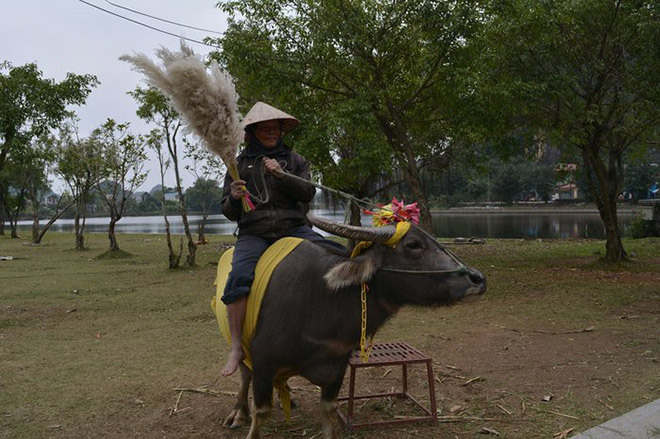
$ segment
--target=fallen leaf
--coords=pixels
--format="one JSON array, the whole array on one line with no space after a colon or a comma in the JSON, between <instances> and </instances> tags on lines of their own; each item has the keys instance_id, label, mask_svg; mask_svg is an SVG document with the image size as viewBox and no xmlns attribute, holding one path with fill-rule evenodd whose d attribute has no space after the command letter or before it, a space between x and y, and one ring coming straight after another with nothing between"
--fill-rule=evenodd
<instances>
[{"instance_id":1,"label":"fallen leaf","mask_svg":"<svg viewBox=\"0 0 660 439\"><path fill-rule=\"evenodd\" d=\"M574 426L573 428L567 429L554 434L553 437L553 438L560 439L567 439L569 434L574 430Z\"/></svg>"},{"instance_id":2,"label":"fallen leaf","mask_svg":"<svg viewBox=\"0 0 660 439\"><path fill-rule=\"evenodd\" d=\"M464 408L460 405L454 405L449 409L450 413L455 413L460 411Z\"/></svg>"},{"instance_id":3,"label":"fallen leaf","mask_svg":"<svg viewBox=\"0 0 660 439\"><path fill-rule=\"evenodd\" d=\"M479 431L480 434L487 434L498 435L501 434L497 431L493 429L486 427L482 427Z\"/></svg>"}]
</instances>

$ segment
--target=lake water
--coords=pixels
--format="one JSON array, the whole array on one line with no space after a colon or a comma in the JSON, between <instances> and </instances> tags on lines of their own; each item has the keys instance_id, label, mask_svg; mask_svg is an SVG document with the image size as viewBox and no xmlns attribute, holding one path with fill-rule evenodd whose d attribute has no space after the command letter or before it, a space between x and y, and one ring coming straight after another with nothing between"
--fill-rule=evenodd
<instances>
[{"instance_id":1,"label":"lake water","mask_svg":"<svg viewBox=\"0 0 660 439\"><path fill-rule=\"evenodd\" d=\"M604 238L604 229L598 213L512 213L505 211L489 211L477 210L473 212L459 213L444 211L433 214L433 228L437 236L449 238L462 237L497 238L549 238L553 239ZM117 233L165 233L162 216L123 217L116 226ZM236 226L221 215L212 215L207 219L206 233L228 235L233 233ZM108 218L87 218L86 231L93 233L107 233ZM344 223L344 212L340 211L319 210L312 212L316 215ZM59 219L50 230L68 232L73 231L73 219ZM184 234L181 217L173 215L169 217L172 234ZM192 232L196 233L198 225L201 221L201 216L189 215L189 222ZM624 231L632 219L630 214L620 213L620 225ZM31 221L20 221L19 229L24 236L31 231ZM362 216L362 225L371 225L371 216Z\"/></svg>"}]
</instances>

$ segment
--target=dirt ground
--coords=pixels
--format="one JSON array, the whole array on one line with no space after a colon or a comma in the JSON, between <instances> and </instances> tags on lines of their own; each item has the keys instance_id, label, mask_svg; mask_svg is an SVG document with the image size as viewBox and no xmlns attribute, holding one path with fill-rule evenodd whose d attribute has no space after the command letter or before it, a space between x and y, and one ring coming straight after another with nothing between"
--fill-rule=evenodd
<instances>
[{"instance_id":1,"label":"dirt ground","mask_svg":"<svg viewBox=\"0 0 660 439\"><path fill-rule=\"evenodd\" d=\"M657 324L654 331L639 330L633 343L613 331L596 330L569 334L536 332L476 322L471 329L447 336L428 334L414 345L434 359L435 390L440 423L436 426L428 422L366 428L355 431L345 437L390 439L401 438L462 438L485 437L534 438L561 437L562 432L575 433L591 425L595 425L630 409L619 395L627 392L622 383L636 382L642 389L641 400L649 402L659 396L658 376L639 375L637 371L653 367L659 371ZM222 418L233 406L229 395L212 396L184 391L178 405L182 412L174 416L163 413L134 426L135 437L243 438L248 428L233 431L221 427ZM295 378L289 381L300 407L293 411L292 423L287 425L281 410L274 408L272 419L264 430L267 438L320 438L318 422L319 391L303 379ZM396 398L374 398L356 402L355 422L384 421L425 415L422 411L410 403ZM402 384L400 366L364 368L357 371L357 392L362 395L398 391ZM430 402L425 366L410 366L409 379L410 393L428 408ZM654 314L656 319L660 310L657 303L632 306L620 318ZM342 395L347 395L348 373ZM177 395L170 395L170 403L174 402ZM345 414L346 402L341 405Z\"/></svg>"},{"instance_id":2,"label":"dirt ground","mask_svg":"<svg viewBox=\"0 0 660 439\"><path fill-rule=\"evenodd\" d=\"M638 262L622 269L611 270L594 263L600 243L501 242L455 249L465 261L480 268L488 278L490 291L483 297L442 308L404 308L376 335L375 343L406 341L432 358L439 423L422 422L375 427L346 432L344 437L389 439L410 438L464 439L473 438L566 438L660 397L660 243L650 240L637 244ZM0 273L16 285L16 296L6 296L0 304L0 351L8 362L0 366L0 438L244 438L249 428L230 430L221 424L233 405L239 377L218 378L226 351L207 303L215 269L203 259L218 260L211 248L200 250L200 269L163 275L147 260L101 263L66 252L57 254L64 258L79 257L76 267L90 266L89 280L105 279L97 290L71 289L81 282L60 284L50 306L30 302L51 289L50 276L36 277L19 270ZM289 424L277 404L263 430L264 438L321 438L319 415L320 390L299 377L289 381L298 405ZM424 414L408 401L390 397L365 399L356 403L355 422L398 420ZM401 389L401 372L398 366L359 368L356 387L359 396ZM409 392L428 408L430 400L426 369L418 364L409 368ZM29 256L42 270L57 269L57 256ZM75 361L60 361L82 349L90 351ZM152 242L135 240L134 254L141 245L149 254ZM180 285L192 286L194 294L181 296ZM111 328L121 322L122 332L113 337ZM218 336L210 349L200 345ZM348 372L342 394L348 390ZM76 343L79 332L86 339Z\"/></svg>"},{"instance_id":3,"label":"dirt ground","mask_svg":"<svg viewBox=\"0 0 660 439\"><path fill-rule=\"evenodd\" d=\"M519 323L513 326L507 317L492 318L488 305L474 301L439 310L405 309L377 336L376 342L398 341L399 328L410 334L410 321L421 322L418 333L406 340L432 358L439 423L421 422L363 428L346 432L344 437L392 439L417 437L447 439L491 437L510 438L558 438L567 437L660 397L659 317L660 300L632 302L608 315L610 322L586 322L581 326L562 326L549 317L539 325L539 320L513 319ZM133 425L129 434L124 426L117 434L137 437L242 438L247 434L248 427L233 431L221 426L233 403L232 392L238 387L237 378L231 378L233 386L219 380L198 390L212 389L223 393L213 396L195 391L195 386L180 394L168 394L167 407L178 406L178 412L173 416L164 409ZM300 407L294 410L292 421L288 425L280 408L275 408L264 432L266 438L321 438L318 413L320 395L318 389L301 378L294 378L289 381ZM357 400L353 423L399 420L423 416L423 411L405 399L388 397ZM358 368L356 386L358 395L397 392L402 388L401 368L397 366ZM660 284L658 274L648 273L574 272L570 275L628 284ZM409 367L409 393L429 409L430 401L426 369L422 364ZM428 332L444 322L448 327L446 332ZM452 319L469 319L469 325L454 325ZM347 396L348 376L347 372L341 396ZM339 409L346 413L346 402L342 402Z\"/></svg>"}]
</instances>

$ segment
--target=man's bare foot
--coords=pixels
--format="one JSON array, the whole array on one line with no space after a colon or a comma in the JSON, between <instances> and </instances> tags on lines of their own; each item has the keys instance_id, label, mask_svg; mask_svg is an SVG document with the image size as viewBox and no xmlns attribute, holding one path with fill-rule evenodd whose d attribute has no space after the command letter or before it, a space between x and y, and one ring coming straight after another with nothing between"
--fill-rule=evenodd
<instances>
[{"instance_id":1,"label":"man's bare foot","mask_svg":"<svg viewBox=\"0 0 660 439\"><path fill-rule=\"evenodd\" d=\"M244 357L242 350L238 351L231 350L229 358L224 368L222 369L221 374L224 378L231 375L238 369L239 364L243 361Z\"/></svg>"}]
</instances>

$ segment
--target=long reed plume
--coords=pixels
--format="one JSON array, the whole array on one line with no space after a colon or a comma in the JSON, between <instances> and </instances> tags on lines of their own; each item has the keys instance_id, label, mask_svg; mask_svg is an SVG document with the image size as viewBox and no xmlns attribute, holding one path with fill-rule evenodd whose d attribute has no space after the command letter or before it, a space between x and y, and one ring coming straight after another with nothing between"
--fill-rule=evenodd
<instances>
[{"instance_id":1,"label":"long reed plume","mask_svg":"<svg viewBox=\"0 0 660 439\"><path fill-rule=\"evenodd\" d=\"M243 140L244 136L237 104L238 98L231 75L220 68L216 61L211 61L208 68L200 56L182 41L181 50L177 52L162 48L156 50L156 56L161 62L161 66L144 54L124 55L119 58L133 64L133 69L144 74L150 84L161 90L170 100L173 106L183 118L187 129L200 137L207 148L222 158L233 178L238 178L236 166L236 157L238 146Z\"/></svg>"}]
</instances>

